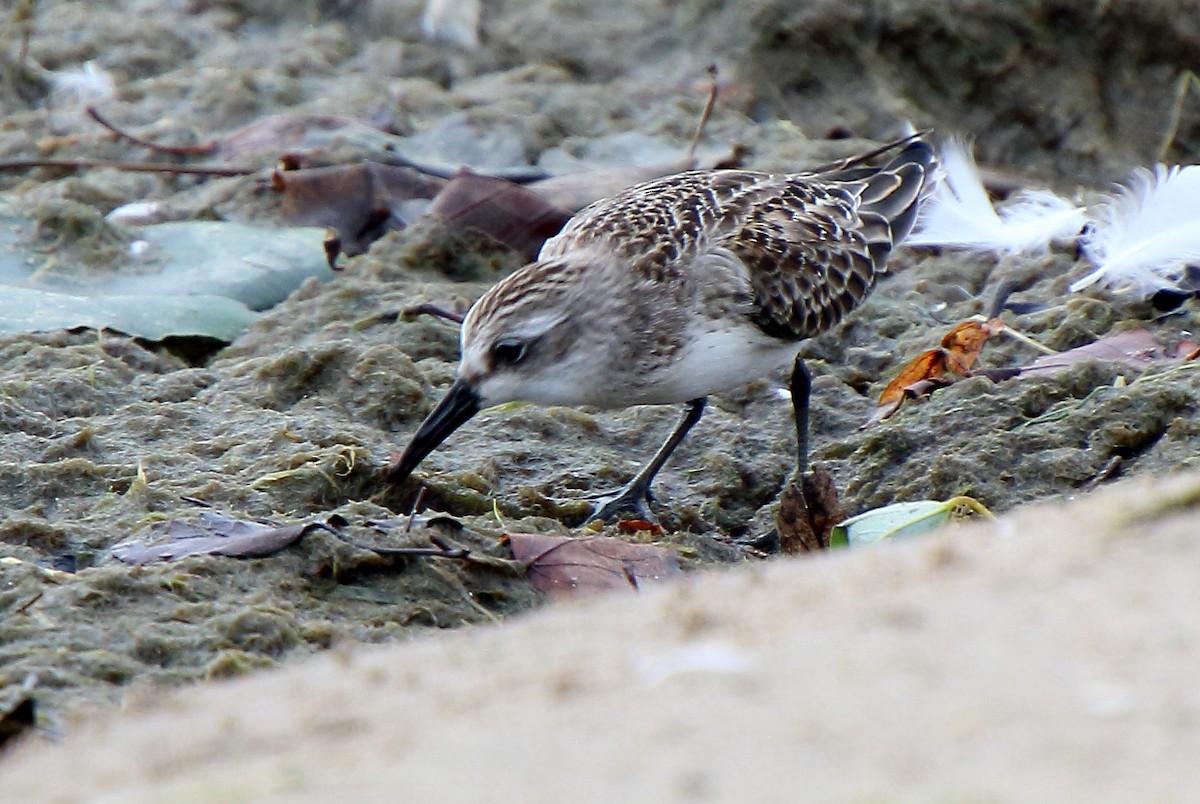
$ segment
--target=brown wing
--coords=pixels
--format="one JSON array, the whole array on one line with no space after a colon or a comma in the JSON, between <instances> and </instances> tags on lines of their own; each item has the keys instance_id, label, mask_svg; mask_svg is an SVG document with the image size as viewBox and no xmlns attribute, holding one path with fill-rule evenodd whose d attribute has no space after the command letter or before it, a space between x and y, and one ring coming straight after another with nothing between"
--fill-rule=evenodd
<instances>
[{"instance_id":1,"label":"brown wing","mask_svg":"<svg viewBox=\"0 0 1200 804\"><path fill-rule=\"evenodd\" d=\"M585 208L543 246L538 260L549 260L589 248L620 259L651 281L669 281L688 269L694 258L717 247L732 253L748 268L754 295L751 319L768 334L792 341L812 336L830 327L864 300L885 265L893 245L910 230L933 157L929 144L915 139L884 168L848 168L841 162L829 173L777 175L748 171L692 171L646 183Z\"/></svg>"},{"instance_id":2,"label":"brown wing","mask_svg":"<svg viewBox=\"0 0 1200 804\"><path fill-rule=\"evenodd\" d=\"M886 261L890 243L885 222L871 215L865 219L859 214L861 186L827 184L786 176L770 197L755 199L742 227L721 244L739 258L748 270L754 295L752 321L767 334L789 340L797 340L824 332L856 307L869 293Z\"/></svg>"},{"instance_id":3,"label":"brown wing","mask_svg":"<svg viewBox=\"0 0 1200 804\"><path fill-rule=\"evenodd\" d=\"M763 185L777 182L777 177L759 172L726 170L685 172L639 185L611 198L601 200L583 209L568 222L560 233L545 242L538 260L550 260L572 252L594 248L617 257L625 257L633 267L653 279L664 279L674 272L686 269L689 259L739 226L746 206L737 202Z\"/></svg>"},{"instance_id":4,"label":"brown wing","mask_svg":"<svg viewBox=\"0 0 1200 804\"><path fill-rule=\"evenodd\" d=\"M920 202L927 191L934 158L930 145L915 139L883 168L846 170L840 165L831 173L785 176L775 187L763 188L759 197L744 200L749 204L743 227L721 244L737 255L749 271L755 298L752 319L766 334L786 339L811 337L830 328L861 303L885 269L893 246L909 233Z\"/></svg>"}]
</instances>

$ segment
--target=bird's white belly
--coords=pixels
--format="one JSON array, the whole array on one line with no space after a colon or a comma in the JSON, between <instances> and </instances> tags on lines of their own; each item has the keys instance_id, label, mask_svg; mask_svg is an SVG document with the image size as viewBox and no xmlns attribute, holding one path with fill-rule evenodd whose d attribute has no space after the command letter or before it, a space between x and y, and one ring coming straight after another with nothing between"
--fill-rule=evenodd
<instances>
[{"instance_id":1,"label":"bird's white belly","mask_svg":"<svg viewBox=\"0 0 1200 804\"><path fill-rule=\"evenodd\" d=\"M693 330L686 345L675 354L670 362L660 367L648 378L650 382L641 388L644 398L641 404L666 404L686 401L739 387L791 364L799 348L799 343L784 343L766 336L755 328L749 325L728 329Z\"/></svg>"}]
</instances>

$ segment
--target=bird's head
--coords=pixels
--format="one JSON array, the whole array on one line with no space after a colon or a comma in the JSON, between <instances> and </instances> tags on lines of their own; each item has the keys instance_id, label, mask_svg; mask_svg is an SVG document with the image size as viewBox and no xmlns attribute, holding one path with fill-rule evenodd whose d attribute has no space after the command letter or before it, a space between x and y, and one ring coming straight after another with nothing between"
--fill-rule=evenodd
<instances>
[{"instance_id":1,"label":"bird's head","mask_svg":"<svg viewBox=\"0 0 1200 804\"><path fill-rule=\"evenodd\" d=\"M461 360L454 383L415 433L399 461L391 467L386 478L394 484L405 480L426 456L459 427L483 408L512 401L526 401L550 405L576 405L588 403L586 376L597 368L586 334L586 318L596 304L588 304L577 264L559 263L532 263L493 287L473 305L463 321L460 334Z\"/></svg>"}]
</instances>

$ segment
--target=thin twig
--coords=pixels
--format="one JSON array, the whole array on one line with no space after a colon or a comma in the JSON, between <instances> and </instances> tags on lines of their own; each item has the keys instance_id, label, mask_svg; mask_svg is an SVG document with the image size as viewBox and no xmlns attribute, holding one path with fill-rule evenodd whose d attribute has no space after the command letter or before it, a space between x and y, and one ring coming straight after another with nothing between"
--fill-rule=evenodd
<instances>
[{"instance_id":1,"label":"thin twig","mask_svg":"<svg viewBox=\"0 0 1200 804\"><path fill-rule=\"evenodd\" d=\"M27 67L30 43L33 31L34 19L34 8L35 0L20 0L14 10L10 25L20 27L20 38L17 62L18 71L25 71Z\"/></svg>"},{"instance_id":2,"label":"thin twig","mask_svg":"<svg viewBox=\"0 0 1200 804\"><path fill-rule=\"evenodd\" d=\"M109 120L94 106L87 106L86 111L91 118L117 136L156 152L174 155L190 156L211 154L219 148L218 142L214 140L202 145L176 146L164 145L143 139L120 128Z\"/></svg>"},{"instance_id":3,"label":"thin twig","mask_svg":"<svg viewBox=\"0 0 1200 804\"><path fill-rule=\"evenodd\" d=\"M1123 460L1121 456L1113 454L1099 471L1083 483L1082 489L1087 490L1094 489L1102 483L1120 474L1123 467Z\"/></svg>"},{"instance_id":4,"label":"thin twig","mask_svg":"<svg viewBox=\"0 0 1200 804\"><path fill-rule=\"evenodd\" d=\"M1039 342L1018 330L1012 328L1006 324L1001 330L999 334L1005 335L1026 344L1036 350L1049 355L1060 354L1057 351ZM991 319L981 315L975 315L968 318L967 321L985 322Z\"/></svg>"},{"instance_id":5,"label":"thin twig","mask_svg":"<svg viewBox=\"0 0 1200 804\"><path fill-rule=\"evenodd\" d=\"M82 159L22 159L0 160L0 172L27 170L37 168L59 168L77 170L96 168L109 168L130 172L155 172L180 175L231 176L241 176L250 175L260 172L259 168L244 166L192 165L176 165L147 162L127 162L116 160Z\"/></svg>"},{"instance_id":6,"label":"thin twig","mask_svg":"<svg viewBox=\"0 0 1200 804\"><path fill-rule=\"evenodd\" d=\"M446 539L435 533L431 533L429 536L431 542L438 548L448 553L457 552L463 553L463 558L469 551L464 548L458 548L451 544Z\"/></svg>"},{"instance_id":7,"label":"thin twig","mask_svg":"<svg viewBox=\"0 0 1200 804\"><path fill-rule=\"evenodd\" d=\"M466 548L454 547L440 537L431 536L430 540L435 547L388 547L371 545L349 538L335 529L332 531L344 542L356 548L369 551L384 556L417 557L436 557L452 559L471 559L470 550Z\"/></svg>"},{"instance_id":8,"label":"thin twig","mask_svg":"<svg viewBox=\"0 0 1200 804\"><path fill-rule=\"evenodd\" d=\"M352 543L356 546L370 550L380 555L411 557L435 557L451 559L466 559L470 557L470 551L465 548L434 547L430 548L414 547L378 547Z\"/></svg>"},{"instance_id":9,"label":"thin twig","mask_svg":"<svg viewBox=\"0 0 1200 804\"><path fill-rule=\"evenodd\" d=\"M44 591L38 591L32 598L14 610L14 614L23 614L32 606L43 597Z\"/></svg>"},{"instance_id":10,"label":"thin twig","mask_svg":"<svg viewBox=\"0 0 1200 804\"><path fill-rule=\"evenodd\" d=\"M422 486L414 500L409 512L408 519L404 532L410 533L417 513L425 495L427 488L426 486Z\"/></svg>"},{"instance_id":11,"label":"thin twig","mask_svg":"<svg viewBox=\"0 0 1200 804\"><path fill-rule=\"evenodd\" d=\"M1200 78L1188 68L1181 75L1177 83L1175 95L1171 108L1171 113L1164 136L1157 155L1157 162L1164 162L1168 152L1175 142L1182 119L1184 104L1189 90L1194 86L1200 87Z\"/></svg>"},{"instance_id":12,"label":"thin twig","mask_svg":"<svg viewBox=\"0 0 1200 804\"><path fill-rule=\"evenodd\" d=\"M456 547L434 532L429 532L429 538L434 547L395 547L377 546L361 542L351 538L341 531L341 527L325 526L325 528L336 535L340 540L356 548L373 552L382 556L417 557L433 557L474 561L479 561L467 548ZM423 488L413 505L409 515L409 521L404 532L409 533L412 526L416 510L424 493ZM382 522L367 522L380 530L390 530L394 523L390 519Z\"/></svg>"},{"instance_id":13,"label":"thin twig","mask_svg":"<svg viewBox=\"0 0 1200 804\"><path fill-rule=\"evenodd\" d=\"M400 316L406 319L413 318L423 315L431 315L461 325L465 317L463 314L451 311L437 305L430 303L420 303L405 308L400 312Z\"/></svg>"},{"instance_id":14,"label":"thin twig","mask_svg":"<svg viewBox=\"0 0 1200 804\"><path fill-rule=\"evenodd\" d=\"M1060 354L1057 351L1041 343L1019 331L1011 328L1006 325L1001 333L1021 342L1044 354L1051 355Z\"/></svg>"},{"instance_id":15,"label":"thin twig","mask_svg":"<svg viewBox=\"0 0 1200 804\"><path fill-rule=\"evenodd\" d=\"M688 149L686 158L690 160L694 159L696 149L713 110L718 96L718 68L714 63L705 68L710 80L709 94L693 137Z\"/></svg>"}]
</instances>

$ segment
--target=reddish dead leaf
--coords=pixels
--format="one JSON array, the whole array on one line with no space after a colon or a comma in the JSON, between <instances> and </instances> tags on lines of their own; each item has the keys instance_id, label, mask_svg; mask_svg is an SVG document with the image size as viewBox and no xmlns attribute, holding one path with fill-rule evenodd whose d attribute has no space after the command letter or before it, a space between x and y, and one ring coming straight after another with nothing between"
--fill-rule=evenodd
<instances>
[{"instance_id":1,"label":"reddish dead leaf","mask_svg":"<svg viewBox=\"0 0 1200 804\"><path fill-rule=\"evenodd\" d=\"M214 511L205 511L200 514L199 525L173 520L152 529L151 541L135 540L116 545L112 550L113 556L122 562L141 565L150 563L176 561L191 555L219 555L238 558L265 557L279 552L294 543L310 530L329 527L321 522L285 526L237 519L226 514Z\"/></svg>"},{"instance_id":2,"label":"reddish dead leaf","mask_svg":"<svg viewBox=\"0 0 1200 804\"><path fill-rule=\"evenodd\" d=\"M410 168L368 162L359 164L275 172L275 188L283 192L282 215L289 224L323 226L335 229L338 247L350 256L365 252L372 242L388 231L402 229L405 223L393 212L401 203L415 199L432 199L446 186L447 181Z\"/></svg>"},{"instance_id":3,"label":"reddish dead leaf","mask_svg":"<svg viewBox=\"0 0 1200 804\"><path fill-rule=\"evenodd\" d=\"M942 348L925 351L909 362L893 380L889 383L880 397L876 408L864 426L874 424L891 416L899 409L906 397L906 390L918 383L942 378L946 372L946 353Z\"/></svg>"},{"instance_id":4,"label":"reddish dead leaf","mask_svg":"<svg viewBox=\"0 0 1200 804\"><path fill-rule=\"evenodd\" d=\"M628 533L645 532L649 532L654 535L660 535L664 533L664 529L661 525L646 520L638 519L631 519L627 520L619 520L616 524L618 531Z\"/></svg>"},{"instance_id":5,"label":"reddish dead leaf","mask_svg":"<svg viewBox=\"0 0 1200 804\"><path fill-rule=\"evenodd\" d=\"M531 190L506 180L462 170L452 178L432 202L427 212L451 223L484 232L533 261L546 239L557 233L571 216L569 212L556 207Z\"/></svg>"},{"instance_id":6,"label":"reddish dead leaf","mask_svg":"<svg viewBox=\"0 0 1200 804\"><path fill-rule=\"evenodd\" d=\"M905 389L922 380L935 379L944 375L947 370L946 352L942 349L938 348L923 352L907 364L895 378L886 387L879 400L880 406L886 403L902 401Z\"/></svg>"},{"instance_id":7,"label":"reddish dead leaf","mask_svg":"<svg viewBox=\"0 0 1200 804\"><path fill-rule=\"evenodd\" d=\"M533 261L545 240L558 232L575 211L598 199L611 196L635 184L696 166L697 160L689 158L653 166L608 168L539 180L526 186L498 177L479 174L463 169L448 179L415 168L371 163L326 167L297 168L304 160L296 149L311 141L315 132L326 140L344 127L358 132L369 125L352 119L326 116L282 115L258 122L228 137L220 152L228 157L242 149L258 150L274 146L280 152L292 150L279 160L285 167L274 174L274 188L284 193L283 218L292 225L313 225L333 228L336 233L328 243L335 258L339 247L349 257L363 252L386 232L401 229L409 222L402 206L416 199L433 199L424 212L456 225L482 231Z\"/></svg>"},{"instance_id":8,"label":"reddish dead leaf","mask_svg":"<svg viewBox=\"0 0 1200 804\"><path fill-rule=\"evenodd\" d=\"M1157 364L1170 364L1194 359L1197 355L1197 345L1189 341L1181 341L1170 348L1163 348L1149 331L1143 328L1136 328L1104 337L1085 345L1058 353L1044 356L1025 367L1002 369L994 369L978 372L996 381L1022 376L1050 375L1066 370L1082 362L1091 361L1102 361L1118 363L1138 369Z\"/></svg>"},{"instance_id":9,"label":"reddish dead leaf","mask_svg":"<svg viewBox=\"0 0 1200 804\"><path fill-rule=\"evenodd\" d=\"M978 358L987 339L999 333L1004 327L1003 322L997 317L985 322L968 321L958 325L943 337L940 346L947 354L946 369L961 374L966 373Z\"/></svg>"},{"instance_id":10,"label":"reddish dead leaf","mask_svg":"<svg viewBox=\"0 0 1200 804\"><path fill-rule=\"evenodd\" d=\"M612 589L637 589L644 583L664 579L681 573L676 554L669 549L653 545L633 544L609 537L562 537L538 534L514 533L505 536L511 547L515 558L526 566L529 579L535 588L557 598L562 598Z\"/></svg>"},{"instance_id":11,"label":"reddish dead leaf","mask_svg":"<svg viewBox=\"0 0 1200 804\"><path fill-rule=\"evenodd\" d=\"M776 527L779 535L781 552L790 554L828 549L831 529L846 518L831 476L821 466L817 466L804 475L799 486L793 482L788 484L780 495L780 506L776 513Z\"/></svg>"},{"instance_id":12,"label":"reddish dead leaf","mask_svg":"<svg viewBox=\"0 0 1200 804\"><path fill-rule=\"evenodd\" d=\"M907 365L887 387L881 396L879 405L863 427L868 426L891 416L901 405L904 399L921 396L949 383L944 375L948 373L967 374L986 340L1004 329L998 318L982 324L971 322L958 326L943 338L942 347L923 353ZM1140 368L1154 364L1196 359L1200 354L1200 348L1190 341L1181 341L1171 349L1163 348L1148 330L1139 328L1110 335L1074 349L1041 357L1026 367L976 370L973 374L986 376L995 381L1021 376L1056 374L1085 361L1109 361Z\"/></svg>"},{"instance_id":13,"label":"reddish dead leaf","mask_svg":"<svg viewBox=\"0 0 1200 804\"><path fill-rule=\"evenodd\" d=\"M939 347L922 353L908 363L886 387L875 409L864 426L869 426L888 418L898 410L906 398L916 398L950 383L944 379L947 373L967 374L978 358L987 339L1003 330L1004 324L998 317L984 322L969 321L959 324L943 337Z\"/></svg>"}]
</instances>

